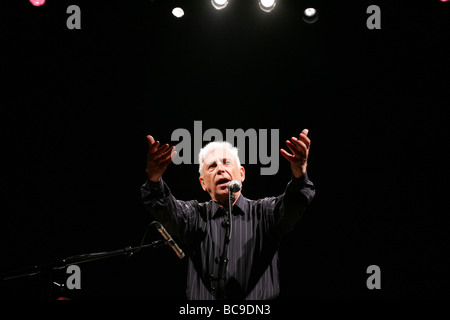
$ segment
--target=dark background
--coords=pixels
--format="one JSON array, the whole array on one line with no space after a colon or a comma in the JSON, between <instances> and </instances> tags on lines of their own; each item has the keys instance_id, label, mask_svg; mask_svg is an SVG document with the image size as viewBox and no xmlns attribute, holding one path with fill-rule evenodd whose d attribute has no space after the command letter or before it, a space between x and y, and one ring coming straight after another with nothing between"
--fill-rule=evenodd
<instances>
[{"instance_id":1,"label":"dark background","mask_svg":"<svg viewBox=\"0 0 450 320\"><path fill-rule=\"evenodd\" d=\"M302 220L281 245L282 299L439 298L450 298L448 194L449 100L449 41L450 3L396 1L355 2L282 0L270 15L261 11L256 1L232 1L225 10L216 11L208 1L92 1L48 1L43 7L34 7L25 0L2 4L1 13L1 128L2 182L1 199L2 272L8 272L74 255L115 250L138 245L151 219L140 200L140 187L145 181L146 134L168 143L173 130L186 127L193 135L194 120L202 120L203 129L280 129L280 144L308 127L312 144L308 171L318 193ZM187 259L179 260L169 247L143 250L131 258L123 256L82 264L81 290L58 292L50 282L64 283L67 276L63 271L1 282L4 298L53 299L61 295L74 299L184 299ZM258 165L246 165L245 196L252 199L281 194L290 178L289 164L280 156L280 170L275 176L260 176ZM197 165L170 166L164 177L177 199L208 201L198 182ZM75 3L81 8L81 30L67 30L67 6ZM366 8L373 3L381 7L381 30L368 30ZM381 269L381 290L368 290L366 267L377 264ZM302 20L302 10L314 6L319 12L319 20L311 25ZM171 9L180 4L186 13L181 20L172 16ZM154 230L149 232L146 242L162 238Z\"/></svg>"}]
</instances>

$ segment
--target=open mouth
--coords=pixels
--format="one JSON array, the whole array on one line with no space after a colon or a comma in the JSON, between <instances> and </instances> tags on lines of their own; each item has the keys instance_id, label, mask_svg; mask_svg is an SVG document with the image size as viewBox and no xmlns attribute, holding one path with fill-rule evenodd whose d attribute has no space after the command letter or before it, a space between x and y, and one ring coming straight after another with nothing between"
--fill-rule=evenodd
<instances>
[{"instance_id":1,"label":"open mouth","mask_svg":"<svg viewBox=\"0 0 450 320\"><path fill-rule=\"evenodd\" d=\"M223 178L221 179L219 179L216 184L217 184L217 186L223 187L227 187L230 181L229 179Z\"/></svg>"}]
</instances>

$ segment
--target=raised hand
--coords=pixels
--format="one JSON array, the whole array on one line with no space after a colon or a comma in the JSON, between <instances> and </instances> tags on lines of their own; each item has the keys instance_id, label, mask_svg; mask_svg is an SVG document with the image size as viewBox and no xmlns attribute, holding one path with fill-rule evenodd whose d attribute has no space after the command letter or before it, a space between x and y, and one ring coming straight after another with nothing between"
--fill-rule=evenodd
<instances>
[{"instance_id":1,"label":"raised hand","mask_svg":"<svg viewBox=\"0 0 450 320\"><path fill-rule=\"evenodd\" d=\"M293 137L285 142L292 154L288 153L285 149L280 149L281 155L289 161L291 165L292 172L294 177L298 178L302 176L306 173L307 163L311 142L308 136L309 129L305 129L300 133L299 138Z\"/></svg>"},{"instance_id":2,"label":"raised hand","mask_svg":"<svg viewBox=\"0 0 450 320\"><path fill-rule=\"evenodd\" d=\"M173 157L176 155L175 146L169 146L169 144L165 144L160 147L160 142L155 140L151 135L147 135L147 139L149 143L149 149L147 155L147 174L150 181L156 182L160 180L167 167L171 162Z\"/></svg>"}]
</instances>

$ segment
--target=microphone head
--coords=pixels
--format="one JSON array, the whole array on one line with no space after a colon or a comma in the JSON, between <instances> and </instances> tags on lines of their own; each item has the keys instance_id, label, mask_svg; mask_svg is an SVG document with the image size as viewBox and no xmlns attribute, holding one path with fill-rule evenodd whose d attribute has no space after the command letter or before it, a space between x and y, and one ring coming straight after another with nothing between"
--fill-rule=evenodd
<instances>
[{"instance_id":1,"label":"microphone head","mask_svg":"<svg viewBox=\"0 0 450 320\"><path fill-rule=\"evenodd\" d=\"M240 181L236 180L232 180L228 185L228 187L229 191L234 193L240 191L242 187L242 183Z\"/></svg>"}]
</instances>

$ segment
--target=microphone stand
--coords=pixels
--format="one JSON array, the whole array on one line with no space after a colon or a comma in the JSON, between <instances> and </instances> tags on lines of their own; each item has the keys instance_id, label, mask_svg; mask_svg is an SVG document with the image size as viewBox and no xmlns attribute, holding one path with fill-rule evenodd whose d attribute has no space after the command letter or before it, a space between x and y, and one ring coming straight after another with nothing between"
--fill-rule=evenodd
<instances>
[{"instance_id":1,"label":"microphone stand","mask_svg":"<svg viewBox=\"0 0 450 320\"><path fill-rule=\"evenodd\" d=\"M232 226L232 205L235 201L235 197L233 193L229 190L229 204L227 212L228 214L228 221L226 221L224 225L226 230L224 241L224 246L222 254L219 261L219 271L218 282L217 299L222 301L225 297L225 292L226 270L229 258L228 257L228 246L231 238Z\"/></svg>"},{"instance_id":2,"label":"microphone stand","mask_svg":"<svg viewBox=\"0 0 450 320\"><path fill-rule=\"evenodd\" d=\"M51 263L26 268L7 273L2 275L2 280L8 280L27 276L31 276L47 272L54 270L62 269L70 265L78 264L87 262L111 257L121 255L126 255L130 257L136 252L143 248L156 248L168 244L167 241L157 240L145 245L134 247L129 246L122 249L106 252L84 254L67 257L60 260L55 261Z\"/></svg>"}]
</instances>

